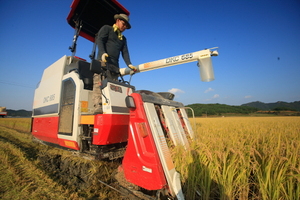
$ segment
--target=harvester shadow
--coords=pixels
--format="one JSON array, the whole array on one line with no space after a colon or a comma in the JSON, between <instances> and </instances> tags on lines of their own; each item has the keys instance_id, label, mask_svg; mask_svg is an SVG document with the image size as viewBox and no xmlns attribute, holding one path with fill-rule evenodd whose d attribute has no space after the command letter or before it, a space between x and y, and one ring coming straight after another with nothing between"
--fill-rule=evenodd
<instances>
[{"instance_id":1,"label":"harvester shadow","mask_svg":"<svg viewBox=\"0 0 300 200\"><path fill-rule=\"evenodd\" d=\"M189 200L206 200L211 199L215 200L224 199L229 199L224 196L221 197L221 193L224 189L223 185L219 184L214 180L213 180L211 176L211 172L208 168L203 162L198 152L194 150L191 150L190 153L192 157L193 161L189 164L188 169L188 176L184 185L183 186L183 190L185 194L186 199Z\"/></svg>"}]
</instances>

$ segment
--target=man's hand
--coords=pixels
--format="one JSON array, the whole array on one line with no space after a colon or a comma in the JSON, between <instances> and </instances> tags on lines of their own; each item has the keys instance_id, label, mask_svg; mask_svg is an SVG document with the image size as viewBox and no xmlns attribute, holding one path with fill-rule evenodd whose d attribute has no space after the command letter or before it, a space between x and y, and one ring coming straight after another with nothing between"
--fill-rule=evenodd
<instances>
[{"instance_id":1,"label":"man's hand","mask_svg":"<svg viewBox=\"0 0 300 200\"><path fill-rule=\"evenodd\" d=\"M135 72L137 69L136 67L135 67L131 64L129 64L128 67Z\"/></svg>"},{"instance_id":2,"label":"man's hand","mask_svg":"<svg viewBox=\"0 0 300 200\"><path fill-rule=\"evenodd\" d=\"M104 53L101 57L102 62L107 62L106 57L108 57L108 54L106 53Z\"/></svg>"}]
</instances>

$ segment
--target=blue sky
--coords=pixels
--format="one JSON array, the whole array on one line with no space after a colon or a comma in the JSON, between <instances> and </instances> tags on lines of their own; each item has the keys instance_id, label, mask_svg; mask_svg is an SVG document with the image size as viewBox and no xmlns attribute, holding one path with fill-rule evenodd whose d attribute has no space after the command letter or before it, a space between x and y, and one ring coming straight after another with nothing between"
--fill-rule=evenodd
<instances>
[{"instance_id":1,"label":"blue sky","mask_svg":"<svg viewBox=\"0 0 300 200\"><path fill-rule=\"evenodd\" d=\"M186 105L194 103L218 103L232 105L238 105L254 101L261 101L267 103L279 101L291 102L300 100L300 8L300 0L222 0L208 1L198 0L176 1L156 0L139 2L131 0L118 0L121 4L129 10L132 29L123 32L127 39L132 63L135 65L214 47L219 47L219 57L213 57L215 80L211 82L201 82L198 68L195 62L137 74L132 77L131 83L138 89L144 89L157 92L172 91L176 94L175 100L182 102ZM53 63L64 55L72 55L68 48L71 44L74 31L68 24L66 20L72 0L60 0L44 1L36 0L26 1L12 0L8 1L0 0L0 75L0 106L5 106L9 109L22 109L31 110L35 88L38 83L45 68ZM92 43L79 37L76 55L89 61L89 57L92 47ZM121 58L120 67L126 67Z\"/></svg>"}]
</instances>

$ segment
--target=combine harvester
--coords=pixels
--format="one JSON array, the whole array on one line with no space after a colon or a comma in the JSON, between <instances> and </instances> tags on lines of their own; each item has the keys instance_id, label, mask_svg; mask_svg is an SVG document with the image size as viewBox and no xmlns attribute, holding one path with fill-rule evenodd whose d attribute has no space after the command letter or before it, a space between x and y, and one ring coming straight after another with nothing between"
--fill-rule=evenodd
<instances>
[{"instance_id":1,"label":"combine harvester","mask_svg":"<svg viewBox=\"0 0 300 200\"><path fill-rule=\"evenodd\" d=\"M97 32L105 24L114 24L114 14L123 13L129 15L129 11L115 0L74 0L71 6L71 10L67 18L68 23L75 29L71 51L73 56L64 56L44 70L39 86L35 89L32 120L32 134L35 139L45 144L76 151L83 155L88 155L97 159L122 159L122 164L118 170L124 176L126 181L143 191L148 190L157 195L148 199L160 199L164 196L170 199L184 199L179 174L175 169L166 140L172 141L173 145L183 145L187 150L189 147L188 138L193 139L194 135L183 104L179 102L173 101L174 94L168 92L158 93L142 90L136 91L134 86L123 80L122 76L132 74L132 70L125 68L120 69L121 81L106 79L102 82L101 91L102 89L103 114L93 115L92 91L93 87L93 74L92 70L99 64L94 59L96 44L92 45L91 63L75 56L77 38L80 36L94 43ZM207 49L199 51L138 65L136 73L152 70L185 63L197 61L202 81L214 81L211 58L218 55L217 50ZM139 191L133 191L136 195Z\"/></svg>"},{"instance_id":2,"label":"combine harvester","mask_svg":"<svg viewBox=\"0 0 300 200\"><path fill-rule=\"evenodd\" d=\"M6 107L0 107L0 115L3 119L6 115L7 117L7 114Z\"/></svg>"}]
</instances>

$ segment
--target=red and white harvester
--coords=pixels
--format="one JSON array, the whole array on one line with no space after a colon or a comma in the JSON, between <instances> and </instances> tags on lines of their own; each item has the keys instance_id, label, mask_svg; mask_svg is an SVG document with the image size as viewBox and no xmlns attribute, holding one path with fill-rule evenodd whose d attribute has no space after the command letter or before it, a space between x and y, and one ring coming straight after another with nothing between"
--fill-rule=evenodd
<instances>
[{"instance_id":1,"label":"red and white harvester","mask_svg":"<svg viewBox=\"0 0 300 200\"><path fill-rule=\"evenodd\" d=\"M126 181L139 187L165 195L170 199L184 199L179 175L174 166L166 138L176 145L183 145L187 150L189 146L187 138L194 139L194 134L183 104L173 100L174 94L167 92L156 93L144 90L137 91L134 86L124 80L123 76L132 74L132 70L125 68L120 69L121 81L106 79L102 82L101 88L102 92L103 114L94 115L92 98L93 78L94 72L90 69L98 66L95 58L95 43L93 45L90 63L75 56L77 38L80 36L94 43L97 32L105 24L112 25L114 21L114 15L120 13L131 14L117 0L74 0L71 6L71 10L67 18L68 23L75 29L72 46L70 48L73 56L64 56L45 69L40 82L35 91L33 106L32 125L32 134L35 139L46 144L65 148L79 152L80 154L92 156L98 159L111 159L122 158L122 164L119 168L124 174ZM137 69L136 73L147 71L190 62L197 61L202 81L209 81L214 80L212 67L211 56L218 56L218 51L210 49L181 55L146 63L135 66Z\"/></svg>"},{"instance_id":2,"label":"red and white harvester","mask_svg":"<svg viewBox=\"0 0 300 200\"><path fill-rule=\"evenodd\" d=\"M0 115L3 119L6 115L7 117L7 114L6 107L0 107Z\"/></svg>"}]
</instances>

